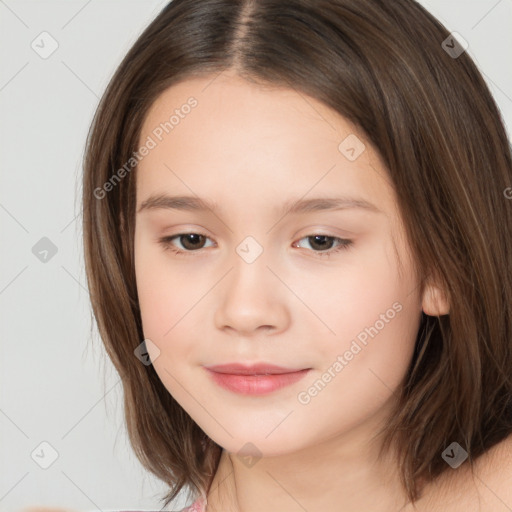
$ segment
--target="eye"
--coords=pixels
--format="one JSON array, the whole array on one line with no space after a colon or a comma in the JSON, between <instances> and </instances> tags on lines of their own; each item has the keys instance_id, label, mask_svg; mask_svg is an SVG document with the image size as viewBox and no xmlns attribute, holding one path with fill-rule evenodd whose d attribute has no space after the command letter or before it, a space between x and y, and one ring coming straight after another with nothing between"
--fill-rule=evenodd
<instances>
[{"instance_id":1,"label":"eye","mask_svg":"<svg viewBox=\"0 0 512 512\"><path fill-rule=\"evenodd\" d=\"M321 248L323 252L314 251L318 256L323 257L329 257L332 253L336 253L347 249L352 246L353 240L343 239L336 237L325 235L308 235L300 240L307 240L313 247L316 246ZM338 241L340 243L333 250L332 248L334 241Z\"/></svg>"},{"instance_id":2,"label":"eye","mask_svg":"<svg viewBox=\"0 0 512 512\"><path fill-rule=\"evenodd\" d=\"M203 248L204 241L209 237L200 233L182 233L175 235L161 238L159 241L163 246L165 250L169 250L178 255L185 255L185 254L198 251ZM326 235L313 235L304 237L298 241L307 240L314 247L320 248L320 251L314 250L317 255L321 257L327 257L334 253L347 249L352 246L354 241ZM178 248L173 244L174 240L178 240L183 248ZM333 249L334 242L338 242L338 245ZM293 246L297 247L298 242Z\"/></svg>"},{"instance_id":3,"label":"eye","mask_svg":"<svg viewBox=\"0 0 512 512\"><path fill-rule=\"evenodd\" d=\"M163 246L165 250L170 250L177 254L184 254L188 252L193 252L199 250L204 242L204 239L207 239L206 235L198 233L182 233L173 236L165 237L161 238L159 241ZM175 239L179 240L182 245L183 249L177 248L172 244Z\"/></svg>"}]
</instances>

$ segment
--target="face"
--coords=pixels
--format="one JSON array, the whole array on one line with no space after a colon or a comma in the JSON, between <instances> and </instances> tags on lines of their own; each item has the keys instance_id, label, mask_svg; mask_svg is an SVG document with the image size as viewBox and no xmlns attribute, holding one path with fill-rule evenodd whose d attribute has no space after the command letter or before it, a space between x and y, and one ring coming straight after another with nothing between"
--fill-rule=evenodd
<instances>
[{"instance_id":1,"label":"face","mask_svg":"<svg viewBox=\"0 0 512 512\"><path fill-rule=\"evenodd\" d=\"M394 192L378 155L353 125L323 104L293 89L261 88L225 72L216 78L195 78L170 87L155 101L143 124L140 141L150 149L137 168L135 268L144 333L155 370L167 390L209 436L229 452L253 451L266 456L290 453L353 432L385 412L410 363L421 316L421 299ZM269 363L297 373L275 377L220 376L205 367L234 363L248 364ZM189 196L197 203L169 198ZM317 199L347 200L335 204ZM209 206L200 209L199 199Z\"/></svg>"}]
</instances>

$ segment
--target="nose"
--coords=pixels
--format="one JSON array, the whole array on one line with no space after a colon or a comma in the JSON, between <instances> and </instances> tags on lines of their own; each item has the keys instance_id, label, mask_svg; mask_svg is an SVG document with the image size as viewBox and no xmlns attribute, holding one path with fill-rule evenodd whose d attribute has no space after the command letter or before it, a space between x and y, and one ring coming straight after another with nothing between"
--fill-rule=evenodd
<instances>
[{"instance_id":1,"label":"nose","mask_svg":"<svg viewBox=\"0 0 512 512\"><path fill-rule=\"evenodd\" d=\"M263 332L274 334L287 328L290 321L290 312L286 301L290 298L291 293L277 276L277 272L269 266L265 251L256 260L249 263L237 254L234 255L231 269L219 285L215 302L216 306L215 317L216 328L223 330L229 330L240 336L251 336Z\"/></svg>"}]
</instances>

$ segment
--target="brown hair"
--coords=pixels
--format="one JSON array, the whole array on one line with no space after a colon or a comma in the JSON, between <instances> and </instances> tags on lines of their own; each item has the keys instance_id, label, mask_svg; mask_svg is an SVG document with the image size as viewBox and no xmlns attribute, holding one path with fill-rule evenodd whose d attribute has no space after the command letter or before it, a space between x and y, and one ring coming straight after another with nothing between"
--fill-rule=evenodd
<instances>
[{"instance_id":1,"label":"brown hair","mask_svg":"<svg viewBox=\"0 0 512 512\"><path fill-rule=\"evenodd\" d=\"M385 429L385 448L395 444L402 482L412 502L419 498L419 480L431 481L448 467L440 453L455 440L469 453L469 464L512 432L512 214L505 190L512 185L511 151L500 113L483 78L466 51L455 57L443 44L451 33L414 0L172 0L142 33L119 66L104 93L90 129L84 160L83 205L85 264L93 311L107 352L122 379L126 422L130 441L141 464L171 487L165 506L184 488L192 489L196 495L209 489L223 449L206 435L165 389L152 366L143 365L133 354L143 338L134 269L135 173L125 166L138 148L141 125L151 105L166 88L190 77L212 76L230 68L252 83L289 87L318 99L356 125L380 153L396 193L412 254L421 273L420 294L430 276L434 276L449 298L451 314L440 316L423 315L410 367L397 394L397 407Z\"/></svg>"}]
</instances>

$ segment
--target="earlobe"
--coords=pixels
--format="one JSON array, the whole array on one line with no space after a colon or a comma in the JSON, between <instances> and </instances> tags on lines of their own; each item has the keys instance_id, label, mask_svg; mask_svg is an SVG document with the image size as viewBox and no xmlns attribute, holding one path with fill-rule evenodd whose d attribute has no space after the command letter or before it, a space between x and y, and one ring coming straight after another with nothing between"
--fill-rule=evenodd
<instances>
[{"instance_id":1,"label":"earlobe","mask_svg":"<svg viewBox=\"0 0 512 512\"><path fill-rule=\"evenodd\" d=\"M425 314L432 316L440 316L449 314L450 308L450 304L445 292L439 287L433 284L428 284L425 289L422 302L422 309Z\"/></svg>"}]
</instances>

